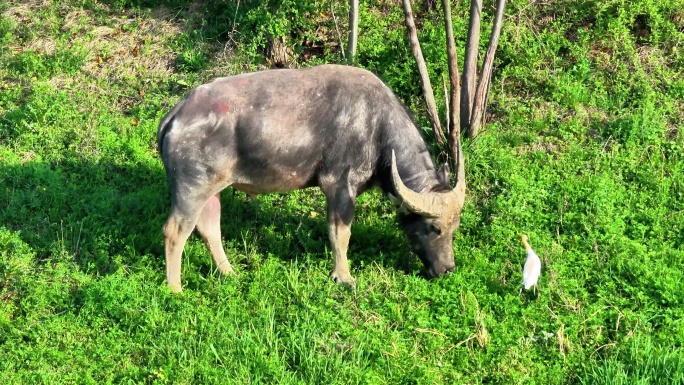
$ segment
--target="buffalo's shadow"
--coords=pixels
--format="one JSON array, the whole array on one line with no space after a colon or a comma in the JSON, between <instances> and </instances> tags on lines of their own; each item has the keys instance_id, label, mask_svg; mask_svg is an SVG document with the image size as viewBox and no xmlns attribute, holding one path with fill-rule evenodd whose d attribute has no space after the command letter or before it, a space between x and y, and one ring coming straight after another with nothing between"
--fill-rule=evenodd
<instances>
[{"instance_id":1,"label":"buffalo's shadow","mask_svg":"<svg viewBox=\"0 0 684 385\"><path fill-rule=\"evenodd\" d=\"M170 194L161 162L146 165L132 161L123 164L70 160L53 163L28 160L21 165L0 164L0 189L3 193L0 223L6 228L19 233L21 238L35 251L38 264L69 255L82 271L99 275L110 274L122 265L133 267L151 267L159 270L160 283L164 278L164 253L162 227L170 210ZM311 257L328 259L332 269L324 196L317 188L298 193L308 202L294 206L286 193L260 196L250 201L243 193L227 188L222 192L222 237L232 264L239 263L246 269L259 269L247 260L232 256L231 249L240 251L239 245L246 236L262 254L268 254L287 261L304 261ZM405 237L399 232L393 215L383 215L387 220L367 222L358 215L384 209L368 202L357 209L356 220L352 227L349 255L353 268L377 262L383 267L411 271L415 269L417 258L411 255ZM188 261L209 275L215 269L207 248L200 241L202 258ZM199 236L193 235L190 242L199 242Z\"/></svg>"}]
</instances>

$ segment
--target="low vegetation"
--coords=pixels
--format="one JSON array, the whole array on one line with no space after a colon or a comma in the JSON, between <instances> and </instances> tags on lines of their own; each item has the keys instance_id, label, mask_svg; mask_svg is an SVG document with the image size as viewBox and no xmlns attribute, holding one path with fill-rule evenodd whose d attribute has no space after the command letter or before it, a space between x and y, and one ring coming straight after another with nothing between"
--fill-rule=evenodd
<instances>
[{"instance_id":1,"label":"low vegetation","mask_svg":"<svg viewBox=\"0 0 684 385\"><path fill-rule=\"evenodd\" d=\"M193 2L145 0L11 1L0 5L0 383L204 383L421 384L426 383L571 384L684 384L684 50L684 3L680 0L509 2L498 51L485 125L475 139L464 142L469 189L460 227L454 239L457 272L428 282L396 223L392 205L377 191L360 197L349 253L357 290L334 285L327 277L332 266L322 194L317 189L249 198L229 189L222 194L224 244L239 277L220 278L201 240L193 236L186 247L183 262L184 293L172 296L165 287L162 226L170 207L167 183L154 141L158 120L192 87L215 77L274 66L303 66L342 61L340 42L346 42L347 1ZM445 153L431 139L399 3L380 0L361 1L357 64L378 73L415 113L438 159ZM441 15L418 1L414 5L421 42L434 85L448 72ZM543 264L537 292L519 292L525 253L519 238L525 232ZM467 27L467 1L454 4L454 30L461 59ZM483 31L492 23L493 3L486 3Z\"/></svg>"}]
</instances>

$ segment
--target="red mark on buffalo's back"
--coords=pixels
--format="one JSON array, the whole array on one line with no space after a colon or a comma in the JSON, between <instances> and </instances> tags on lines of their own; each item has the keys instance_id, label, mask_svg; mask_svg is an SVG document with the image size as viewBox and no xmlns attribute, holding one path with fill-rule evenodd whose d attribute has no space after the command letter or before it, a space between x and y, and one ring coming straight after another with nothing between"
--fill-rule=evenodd
<instances>
[{"instance_id":1,"label":"red mark on buffalo's back","mask_svg":"<svg viewBox=\"0 0 684 385\"><path fill-rule=\"evenodd\" d=\"M215 99L214 102L213 109L217 112L219 112L224 113L229 111L230 109L230 104L226 101L219 99Z\"/></svg>"}]
</instances>

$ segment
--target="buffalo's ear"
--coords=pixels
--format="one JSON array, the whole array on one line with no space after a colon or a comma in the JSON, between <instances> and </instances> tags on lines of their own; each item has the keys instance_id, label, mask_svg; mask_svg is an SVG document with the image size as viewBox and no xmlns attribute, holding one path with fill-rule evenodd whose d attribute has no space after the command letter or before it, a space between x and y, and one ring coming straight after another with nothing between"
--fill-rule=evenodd
<instances>
[{"instance_id":1,"label":"buffalo's ear","mask_svg":"<svg viewBox=\"0 0 684 385\"><path fill-rule=\"evenodd\" d=\"M450 186L450 172L449 167L447 164L443 164L439 169L437 173L437 176L440 182L445 186Z\"/></svg>"}]
</instances>

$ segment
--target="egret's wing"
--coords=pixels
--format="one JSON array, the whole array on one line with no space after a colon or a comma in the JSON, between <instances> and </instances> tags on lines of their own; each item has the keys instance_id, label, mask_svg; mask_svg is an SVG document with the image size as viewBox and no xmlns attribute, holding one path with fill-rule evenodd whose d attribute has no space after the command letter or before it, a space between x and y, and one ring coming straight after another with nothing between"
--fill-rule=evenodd
<instances>
[{"instance_id":1,"label":"egret's wing","mask_svg":"<svg viewBox=\"0 0 684 385\"><path fill-rule=\"evenodd\" d=\"M536 284L541 270L541 262L538 256L531 250L529 250L526 262L524 266L523 275L523 284L526 290L527 289Z\"/></svg>"}]
</instances>

